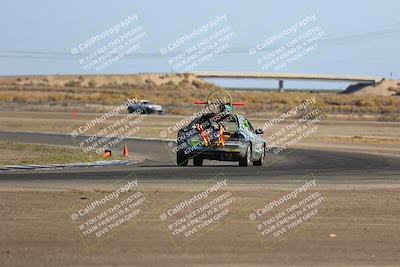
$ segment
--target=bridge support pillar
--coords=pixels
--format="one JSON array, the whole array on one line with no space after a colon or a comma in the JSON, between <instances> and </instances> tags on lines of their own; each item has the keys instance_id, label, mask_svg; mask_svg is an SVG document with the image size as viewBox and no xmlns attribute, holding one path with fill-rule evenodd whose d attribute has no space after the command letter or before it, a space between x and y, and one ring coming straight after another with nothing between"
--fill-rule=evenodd
<instances>
[{"instance_id":1,"label":"bridge support pillar","mask_svg":"<svg viewBox=\"0 0 400 267\"><path fill-rule=\"evenodd\" d=\"M284 92L284 81L283 80L279 80L279 92L282 93Z\"/></svg>"}]
</instances>

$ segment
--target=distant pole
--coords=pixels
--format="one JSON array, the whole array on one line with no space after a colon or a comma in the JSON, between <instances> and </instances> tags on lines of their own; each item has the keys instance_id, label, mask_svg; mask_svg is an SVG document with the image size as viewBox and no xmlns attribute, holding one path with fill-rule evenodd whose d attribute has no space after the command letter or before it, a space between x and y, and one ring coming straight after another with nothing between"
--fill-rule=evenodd
<instances>
[{"instance_id":1,"label":"distant pole","mask_svg":"<svg viewBox=\"0 0 400 267\"><path fill-rule=\"evenodd\" d=\"M284 81L283 80L279 80L279 92L282 93L284 92Z\"/></svg>"},{"instance_id":2,"label":"distant pole","mask_svg":"<svg viewBox=\"0 0 400 267\"><path fill-rule=\"evenodd\" d=\"M390 80L392 80L393 73L391 71L390 76Z\"/></svg>"}]
</instances>

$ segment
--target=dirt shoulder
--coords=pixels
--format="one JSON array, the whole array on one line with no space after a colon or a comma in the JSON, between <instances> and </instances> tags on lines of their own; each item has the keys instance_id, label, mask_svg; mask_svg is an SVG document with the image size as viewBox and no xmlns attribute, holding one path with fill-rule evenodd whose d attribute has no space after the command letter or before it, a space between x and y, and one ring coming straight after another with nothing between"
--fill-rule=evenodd
<instances>
[{"instance_id":1,"label":"dirt shoulder","mask_svg":"<svg viewBox=\"0 0 400 267\"><path fill-rule=\"evenodd\" d=\"M21 143L6 141L0 141L0 166L15 165L49 164L77 163L82 162L92 162L105 160L102 156L94 153L84 153L81 149L74 147L67 147L51 145L45 145ZM131 154L129 157L123 157L120 155L114 153L112 160L142 160L142 157L136 153Z\"/></svg>"},{"instance_id":2,"label":"dirt shoulder","mask_svg":"<svg viewBox=\"0 0 400 267\"><path fill-rule=\"evenodd\" d=\"M137 221L91 249L86 249L66 210L90 197L98 191L40 191L0 192L0 231L1 235L0 250L0 258L3 266L27 265L32 266L86 266L90 265L117 266L253 266L396 266L400 260L400 203L400 188L359 188L355 185L344 188L331 186L322 190L329 205L320 206L321 213L307 223L304 228L295 232L280 242L266 248L261 241L254 226L250 224L247 215L242 209L234 211L230 219L211 231L182 247L175 247L155 210L160 210L168 202L180 197L184 193L194 193L194 190L183 190L160 186L144 188L155 209L144 210L142 216ZM252 206L256 203L265 203L265 196L285 193L284 189L277 189L261 187L255 188L241 186L231 191L243 206Z\"/></svg>"},{"instance_id":3,"label":"dirt shoulder","mask_svg":"<svg viewBox=\"0 0 400 267\"><path fill-rule=\"evenodd\" d=\"M0 165L14 165L37 164L66 163L95 161L98 160L103 160L102 156L85 154L80 150L76 148L54 146L46 145L28 144L5 141L0 141Z\"/></svg>"}]
</instances>

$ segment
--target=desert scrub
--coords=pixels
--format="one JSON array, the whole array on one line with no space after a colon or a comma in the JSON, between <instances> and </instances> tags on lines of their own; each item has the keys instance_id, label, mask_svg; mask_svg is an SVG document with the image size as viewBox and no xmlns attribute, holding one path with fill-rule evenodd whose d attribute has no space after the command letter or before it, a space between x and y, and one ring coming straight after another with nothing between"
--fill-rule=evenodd
<instances>
[{"instance_id":1,"label":"desert scrub","mask_svg":"<svg viewBox=\"0 0 400 267\"><path fill-rule=\"evenodd\" d=\"M84 162L102 160L101 156L94 154L85 154L81 149L75 148L33 144L18 143L7 141L0 141L0 148L2 152L0 155L0 165L8 165L31 164L42 164L61 163Z\"/></svg>"}]
</instances>

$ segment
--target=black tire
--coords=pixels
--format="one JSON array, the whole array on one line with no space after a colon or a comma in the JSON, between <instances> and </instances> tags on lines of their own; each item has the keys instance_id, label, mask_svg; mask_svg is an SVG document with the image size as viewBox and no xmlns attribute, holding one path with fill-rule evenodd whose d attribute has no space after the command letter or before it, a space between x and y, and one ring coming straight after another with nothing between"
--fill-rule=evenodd
<instances>
[{"instance_id":1,"label":"black tire","mask_svg":"<svg viewBox=\"0 0 400 267\"><path fill-rule=\"evenodd\" d=\"M253 165L256 166L262 166L264 165L265 157L265 148L263 148L262 154L259 160L253 162Z\"/></svg>"},{"instance_id":2,"label":"black tire","mask_svg":"<svg viewBox=\"0 0 400 267\"><path fill-rule=\"evenodd\" d=\"M177 154L177 165L180 166L187 166L188 164L188 160L190 159L188 159L183 151L178 151Z\"/></svg>"},{"instance_id":3,"label":"black tire","mask_svg":"<svg viewBox=\"0 0 400 267\"><path fill-rule=\"evenodd\" d=\"M242 157L239 161L239 166L245 167L250 166L251 162L252 162L251 159L251 147L249 144L246 150L246 153L243 158Z\"/></svg>"},{"instance_id":4,"label":"black tire","mask_svg":"<svg viewBox=\"0 0 400 267\"><path fill-rule=\"evenodd\" d=\"M196 166L202 166L203 164L203 159L198 157L194 157L193 161L193 165Z\"/></svg>"}]
</instances>

